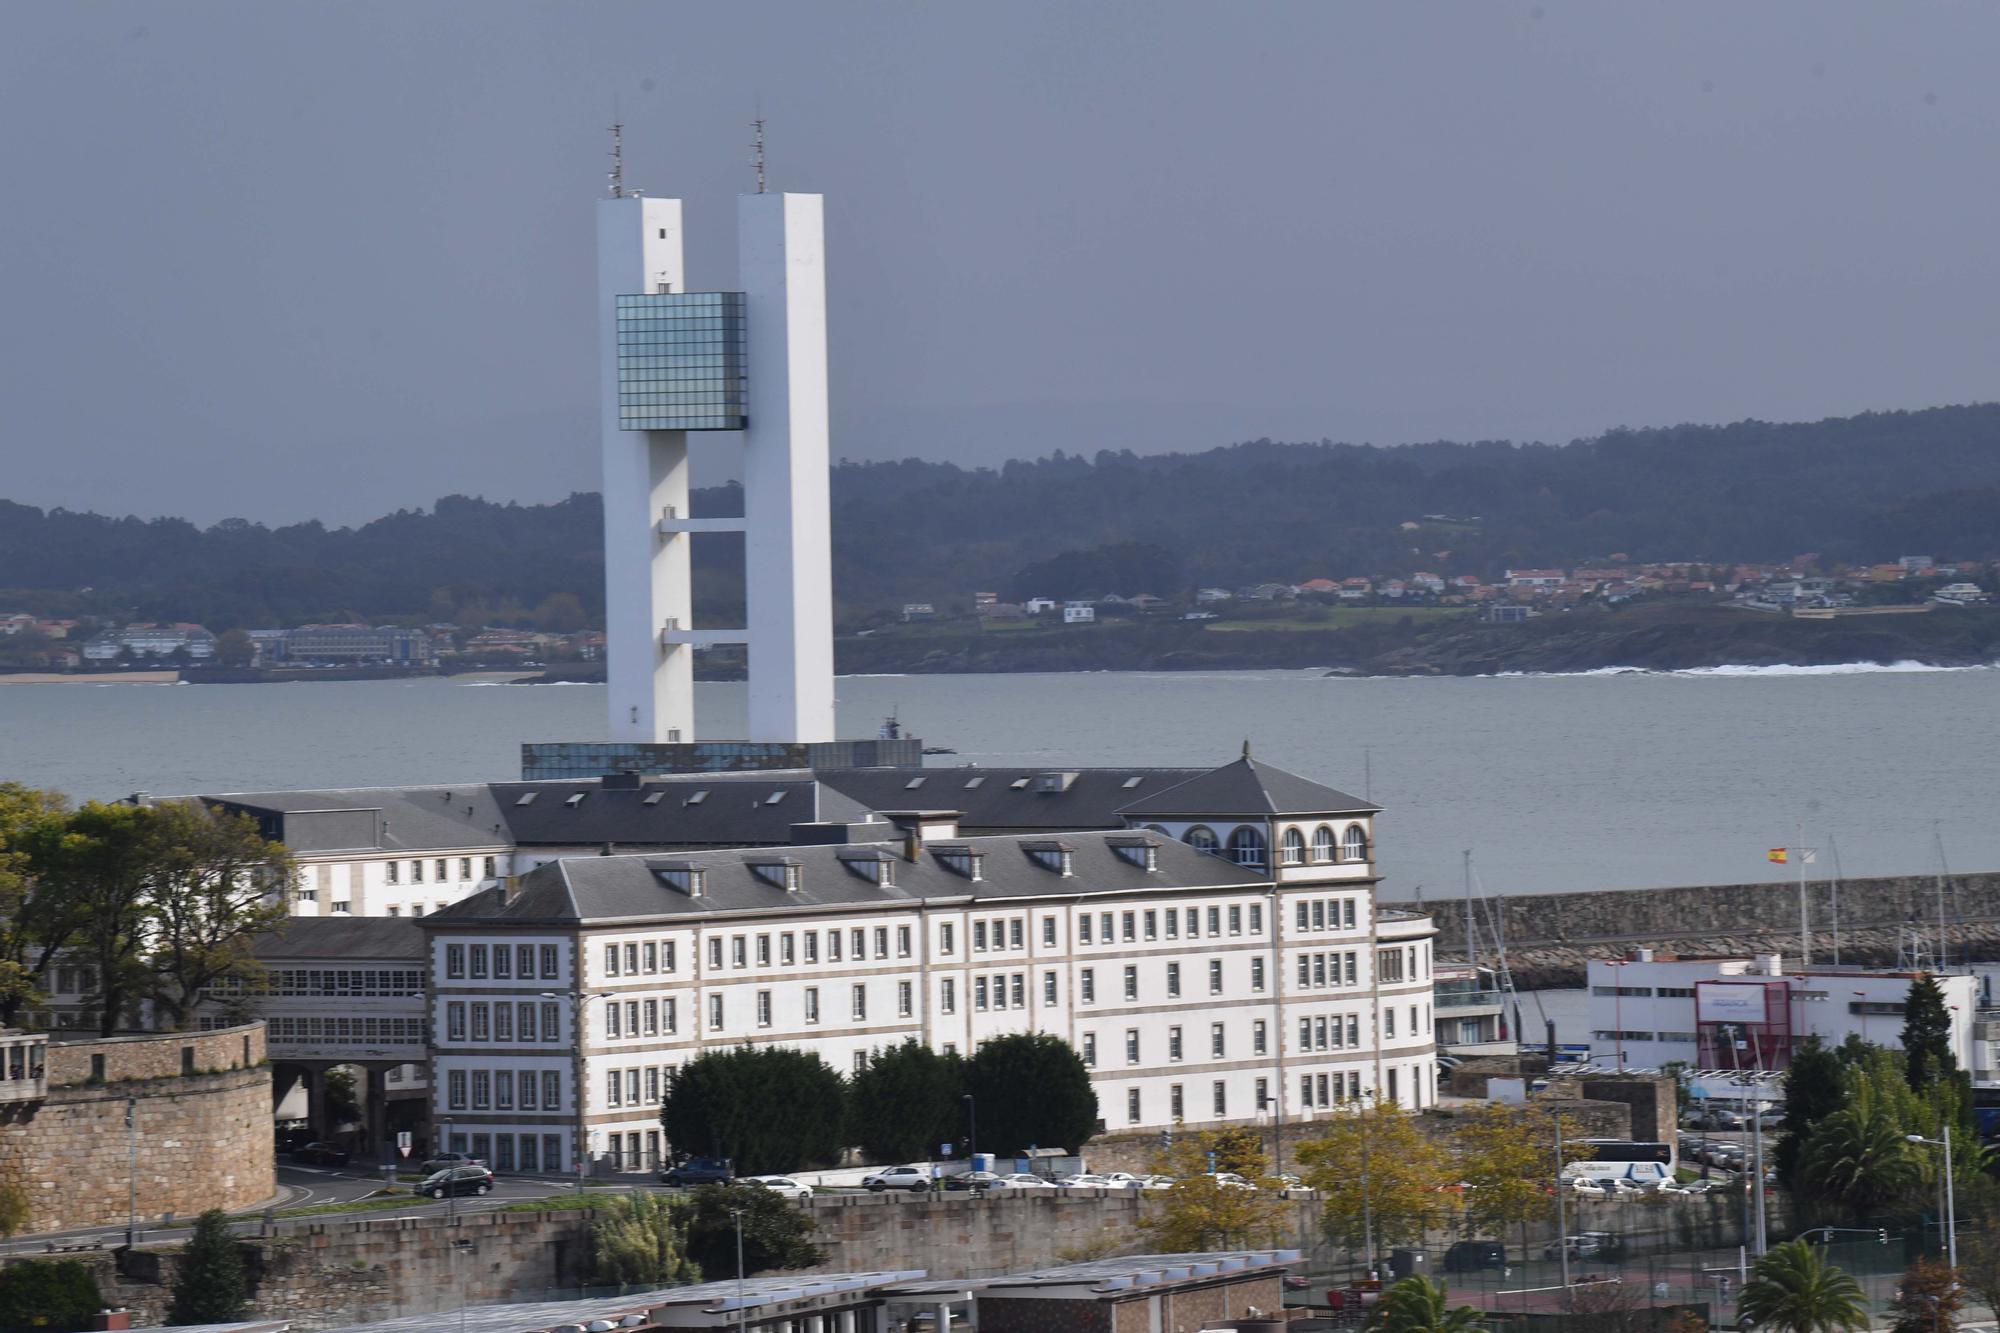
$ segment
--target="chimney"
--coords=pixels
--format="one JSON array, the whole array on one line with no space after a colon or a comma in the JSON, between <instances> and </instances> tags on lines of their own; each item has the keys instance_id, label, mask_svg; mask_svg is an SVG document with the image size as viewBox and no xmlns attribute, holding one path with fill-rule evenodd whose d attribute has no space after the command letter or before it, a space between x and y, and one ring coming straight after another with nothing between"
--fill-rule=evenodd
<instances>
[{"instance_id":1,"label":"chimney","mask_svg":"<svg viewBox=\"0 0 2000 1333\"><path fill-rule=\"evenodd\" d=\"M130 1312L121 1308L116 1310L104 1309L91 1316L91 1321L88 1327L92 1330L129 1330L132 1326Z\"/></svg>"},{"instance_id":2,"label":"chimney","mask_svg":"<svg viewBox=\"0 0 2000 1333\"><path fill-rule=\"evenodd\" d=\"M520 891L520 876L511 874L504 877L502 883L504 904L512 904L518 899Z\"/></svg>"},{"instance_id":3,"label":"chimney","mask_svg":"<svg viewBox=\"0 0 2000 1333\"><path fill-rule=\"evenodd\" d=\"M946 838L957 837L957 827L961 814L951 810L903 810L877 812L881 818L891 824L901 835L905 858L913 864L920 860L925 843L927 831L940 832Z\"/></svg>"}]
</instances>

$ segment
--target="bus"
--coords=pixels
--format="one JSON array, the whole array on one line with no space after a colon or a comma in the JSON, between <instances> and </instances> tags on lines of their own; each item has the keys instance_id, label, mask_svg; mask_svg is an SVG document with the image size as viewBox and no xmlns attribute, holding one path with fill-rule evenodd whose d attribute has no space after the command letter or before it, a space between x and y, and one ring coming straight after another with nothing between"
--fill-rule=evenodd
<instances>
[{"instance_id":1,"label":"bus","mask_svg":"<svg viewBox=\"0 0 2000 1333\"><path fill-rule=\"evenodd\" d=\"M1673 1147L1666 1142L1626 1141L1607 1139L1584 1139L1577 1146L1591 1150L1590 1162L1654 1162L1669 1164L1673 1159Z\"/></svg>"}]
</instances>

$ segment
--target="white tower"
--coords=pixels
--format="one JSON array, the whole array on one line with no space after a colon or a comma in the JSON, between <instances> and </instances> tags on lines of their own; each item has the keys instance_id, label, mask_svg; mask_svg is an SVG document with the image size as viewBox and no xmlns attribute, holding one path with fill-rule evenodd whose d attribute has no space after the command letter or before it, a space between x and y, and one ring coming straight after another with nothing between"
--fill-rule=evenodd
<instances>
[{"instance_id":1,"label":"white tower","mask_svg":"<svg viewBox=\"0 0 2000 1333\"><path fill-rule=\"evenodd\" d=\"M742 292L688 292L683 280L680 201L621 196L600 201L598 226L609 740L630 743L696 742L692 700L692 650L699 645L747 642L750 674L749 741L798 744L834 740L828 477L829 446L822 203L819 195L759 194L742 197L738 216ZM747 629L705 631L692 625L689 544L697 532L745 533ZM745 518L690 518L687 441L689 431L741 431Z\"/></svg>"}]
</instances>

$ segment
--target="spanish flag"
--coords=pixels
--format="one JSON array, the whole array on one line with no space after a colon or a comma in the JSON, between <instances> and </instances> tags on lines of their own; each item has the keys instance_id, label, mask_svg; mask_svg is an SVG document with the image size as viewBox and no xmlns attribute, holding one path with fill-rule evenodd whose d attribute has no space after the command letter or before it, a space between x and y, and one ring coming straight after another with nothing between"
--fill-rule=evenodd
<instances>
[{"instance_id":1,"label":"spanish flag","mask_svg":"<svg viewBox=\"0 0 2000 1333\"><path fill-rule=\"evenodd\" d=\"M1768 861L1775 863L1786 863L1789 859L1788 848L1773 848L1768 851Z\"/></svg>"}]
</instances>

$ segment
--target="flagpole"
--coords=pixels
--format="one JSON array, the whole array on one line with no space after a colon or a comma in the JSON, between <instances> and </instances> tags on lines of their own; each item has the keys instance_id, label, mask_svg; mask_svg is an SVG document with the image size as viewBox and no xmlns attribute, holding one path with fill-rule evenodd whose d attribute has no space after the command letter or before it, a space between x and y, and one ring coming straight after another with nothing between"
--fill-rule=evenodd
<instances>
[{"instance_id":1,"label":"flagpole","mask_svg":"<svg viewBox=\"0 0 2000 1333\"><path fill-rule=\"evenodd\" d=\"M1809 967L1811 954L1809 909L1805 875L1805 848L1803 842L1803 829L1802 822L1796 826L1796 850L1798 858L1798 889L1801 924L1801 972Z\"/></svg>"}]
</instances>

